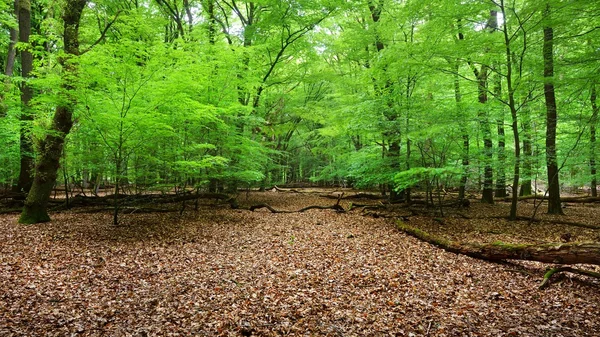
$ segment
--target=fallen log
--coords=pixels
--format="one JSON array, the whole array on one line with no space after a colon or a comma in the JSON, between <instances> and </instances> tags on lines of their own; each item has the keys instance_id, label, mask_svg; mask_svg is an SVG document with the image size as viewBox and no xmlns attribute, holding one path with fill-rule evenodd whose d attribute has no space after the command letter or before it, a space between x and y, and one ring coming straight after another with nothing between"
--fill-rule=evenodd
<instances>
[{"instance_id":1,"label":"fallen log","mask_svg":"<svg viewBox=\"0 0 600 337\"><path fill-rule=\"evenodd\" d=\"M591 203L600 202L600 197L583 196L567 197L566 196L560 198L562 202L579 203ZM536 200L546 200L549 198L544 195L528 195L524 196L517 197L519 201L531 200L535 199ZM510 202L512 198L498 198L497 201L503 201Z\"/></svg>"},{"instance_id":2,"label":"fallen log","mask_svg":"<svg viewBox=\"0 0 600 337\"><path fill-rule=\"evenodd\" d=\"M337 212L345 212L345 209L341 205L337 204L330 206L317 206L319 205L308 206L298 210L294 211L282 210L278 210L267 204L258 204L249 207L249 211L254 211L258 209L266 208L272 213L301 213L307 211L311 209L323 209L321 210L330 209L334 210Z\"/></svg>"},{"instance_id":3,"label":"fallen log","mask_svg":"<svg viewBox=\"0 0 600 337\"><path fill-rule=\"evenodd\" d=\"M562 220L558 219L543 219L533 218L525 216L517 216L515 220L525 221L532 222L547 222L553 224L565 225L596 230L600 229L600 226L592 225L584 223L575 222ZM501 219L505 219L510 220L510 217L506 216L495 216L490 218ZM482 217L479 219L488 219L491 217Z\"/></svg>"},{"instance_id":4,"label":"fallen log","mask_svg":"<svg viewBox=\"0 0 600 337\"><path fill-rule=\"evenodd\" d=\"M379 195L360 192L361 193L352 194L341 198L346 200L355 199L363 199L376 200L380 200L387 199L387 197L385 196ZM328 194L322 194L321 197L332 199L338 199L339 197L339 193L338 195Z\"/></svg>"},{"instance_id":5,"label":"fallen log","mask_svg":"<svg viewBox=\"0 0 600 337\"><path fill-rule=\"evenodd\" d=\"M428 233L419 229L407 225L400 221L397 221L397 228L401 231L409 235L432 244L447 251L489 261L500 261L508 259L535 261L547 263L562 264L587 264L600 265L600 243L589 242L585 243L556 243L534 244L514 244L499 242L487 244L467 243L448 240Z\"/></svg>"}]
</instances>

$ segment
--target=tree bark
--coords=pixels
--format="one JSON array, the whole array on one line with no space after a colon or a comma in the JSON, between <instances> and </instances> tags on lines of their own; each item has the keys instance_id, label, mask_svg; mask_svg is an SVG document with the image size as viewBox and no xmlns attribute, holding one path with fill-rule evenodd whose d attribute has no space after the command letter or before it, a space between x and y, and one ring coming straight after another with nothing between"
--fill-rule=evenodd
<instances>
[{"instance_id":1,"label":"tree bark","mask_svg":"<svg viewBox=\"0 0 600 337\"><path fill-rule=\"evenodd\" d=\"M556 102L554 81L553 32L553 28L546 22L543 31L543 50L544 72L544 91L546 106L546 158L548 186L548 214L563 214L560 197L559 172L557 160L556 135L557 121L557 106ZM550 6L548 3L544 12L545 19L549 19L550 13Z\"/></svg>"},{"instance_id":2,"label":"tree bark","mask_svg":"<svg viewBox=\"0 0 600 337\"><path fill-rule=\"evenodd\" d=\"M497 198L502 198L507 196L506 189L506 177L505 162L507 158L506 153L506 137L504 125L504 109L501 107L500 116L496 121L497 126L498 142L497 156L498 162L495 196ZM501 79L498 75L496 81L495 93L496 97L501 97ZM508 67L512 67L509 64Z\"/></svg>"},{"instance_id":3,"label":"tree bark","mask_svg":"<svg viewBox=\"0 0 600 337\"><path fill-rule=\"evenodd\" d=\"M596 154L596 125L598 120L598 116L599 108L597 104L597 95L595 83L592 84L590 99L592 107L592 115L590 119L590 167L591 181L590 185L592 197L597 197L597 177Z\"/></svg>"},{"instance_id":4,"label":"tree bark","mask_svg":"<svg viewBox=\"0 0 600 337\"><path fill-rule=\"evenodd\" d=\"M479 72L476 73L478 84L478 100L482 105L481 109L478 115L480 127L482 131L482 135L484 144L484 175L482 195L482 202L490 204L494 203L493 171L492 167L493 155L493 144L491 134L488 112L484 110L483 105L488 102L487 89L488 68L483 65Z\"/></svg>"},{"instance_id":5,"label":"tree bark","mask_svg":"<svg viewBox=\"0 0 600 337\"><path fill-rule=\"evenodd\" d=\"M4 74L6 78L4 82L4 87L2 92L0 92L0 117L5 117L8 111L8 107L5 101L6 94L10 91L10 82L9 78L13 76L15 60L16 60L16 45L18 37L18 29L11 27L9 30L9 36L10 40L8 46L6 61L4 70ZM19 0L14 0L14 13L18 23L18 14Z\"/></svg>"},{"instance_id":6,"label":"tree bark","mask_svg":"<svg viewBox=\"0 0 600 337\"><path fill-rule=\"evenodd\" d=\"M523 112L521 115L523 116L521 124L523 128L523 139L522 143L523 147L523 179L521 182L521 187L520 191L519 196L525 196L533 194L532 187L532 169L533 147L532 143L531 122L528 106L522 107Z\"/></svg>"},{"instance_id":7,"label":"tree bark","mask_svg":"<svg viewBox=\"0 0 600 337\"><path fill-rule=\"evenodd\" d=\"M518 191L520 175L520 158L521 154L520 143L520 137L518 127L518 119L517 108L514 96L515 92L515 88L513 82L513 67L511 55L510 39L507 26L505 23L502 28L504 38L506 62L507 71L506 74L508 97L508 104L511 114L511 127L513 132L515 160L513 170L513 178L510 213L509 217L512 221L517 219L517 213ZM503 18L507 18L504 4L504 0L500 0L502 14Z\"/></svg>"},{"instance_id":8,"label":"tree bark","mask_svg":"<svg viewBox=\"0 0 600 337\"><path fill-rule=\"evenodd\" d=\"M31 31L31 4L30 0L20 0L18 6L19 38L19 42L27 46L20 51L21 71L21 75L24 80L20 87L21 95L20 136L20 171L17 184L14 188L14 192L21 192L28 193L33 182L33 176L32 171L34 163L33 154L33 145L29 131L33 119L33 115L30 108L30 102L33 97L33 89L28 85L27 81L30 76L33 69L33 56L29 42Z\"/></svg>"},{"instance_id":9,"label":"tree bark","mask_svg":"<svg viewBox=\"0 0 600 337\"><path fill-rule=\"evenodd\" d=\"M397 172L400 171L400 145L401 139L399 133L399 128L393 128L384 131L383 136L389 145L384 154L390 169ZM380 96L384 96L388 110L384 115L387 121L392 122L397 122L397 115L393 110L393 101L384 95L390 95L392 83L386 79L384 86L379 85L374 79L375 92ZM377 1L369 1L368 5L372 21L376 24L380 23L382 13L384 8L384 0ZM393 183L388 183L385 188L389 190L389 200L394 201L404 198L404 191L398 193L393 187ZM386 46L380 37L378 32L375 32L375 37L374 46L377 53L381 53L386 47Z\"/></svg>"},{"instance_id":10,"label":"tree bark","mask_svg":"<svg viewBox=\"0 0 600 337\"><path fill-rule=\"evenodd\" d=\"M56 108L50 130L40 143L40 153L35 168L35 175L32 187L27 197L19 222L29 224L51 221L47 211L47 203L56 180L65 138L70 131L73 123L72 116L76 104L75 87L77 72L77 64L75 59L79 54L79 43L78 36L80 19L87 0L68 0L65 5L63 16L64 26L63 40L64 44L64 56L59 60L63 68L61 89L64 96Z\"/></svg>"},{"instance_id":11,"label":"tree bark","mask_svg":"<svg viewBox=\"0 0 600 337\"><path fill-rule=\"evenodd\" d=\"M452 241L441 238L407 225L399 221L396 226L400 231L450 252L490 261L500 261L509 259L516 260L538 261L539 262L561 264L587 264L600 265L600 243L558 243L536 244L512 244L497 242L488 244L468 243Z\"/></svg>"},{"instance_id":12,"label":"tree bark","mask_svg":"<svg viewBox=\"0 0 600 337\"><path fill-rule=\"evenodd\" d=\"M16 48L15 48L19 34L18 28L12 27L9 30L9 37L10 39L8 47L6 62L4 70L4 74L7 76L12 76L13 74L16 57ZM18 23L19 17L18 18L19 7L19 0L14 0L14 13Z\"/></svg>"},{"instance_id":13,"label":"tree bark","mask_svg":"<svg viewBox=\"0 0 600 337\"><path fill-rule=\"evenodd\" d=\"M462 167L463 171L461 177L459 189L459 200L464 200L466 193L466 187L468 179L469 159L469 134L466 125L466 120L463 120L463 123L461 123L461 129L463 144L461 158L462 156ZM459 65L457 59L454 69L455 73L454 80L454 89L456 106L459 114L463 113L461 106L462 100L462 96L460 88Z\"/></svg>"}]
</instances>

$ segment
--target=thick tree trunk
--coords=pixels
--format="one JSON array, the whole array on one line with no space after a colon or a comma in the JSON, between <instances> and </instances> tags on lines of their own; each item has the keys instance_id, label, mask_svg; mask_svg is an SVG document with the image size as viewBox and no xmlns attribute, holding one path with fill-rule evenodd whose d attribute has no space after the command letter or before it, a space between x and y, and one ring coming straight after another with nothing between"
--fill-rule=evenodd
<instances>
[{"instance_id":1,"label":"thick tree trunk","mask_svg":"<svg viewBox=\"0 0 600 337\"><path fill-rule=\"evenodd\" d=\"M597 95L595 83L592 83L591 93L592 115L590 119L590 167L591 181L590 185L592 197L597 197L597 177L596 154L597 153L596 146L596 125L598 120L598 116L599 108L597 104Z\"/></svg>"},{"instance_id":2,"label":"thick tree trunk","mask_svg":"<svg viewBox=\"0 0 600 337\"><path fill-rule=\"evenodd\" d=\"M29 40L31 33L31 5L30 0L20 0L18 8L19 28L19 42L27 47L20 50L21 68L21 77L25 80L20 86L21 94L20 157L20 171L17 184L14 188L14 192L29 192L33 181L33 176L32 171L34 163L33 154L33 145L29 131L33 119L33 115L30 108L30 102L33 97L33 89L28 85L27 80L31 75L33 67L33 56L29 44Z\"/></svg>"},{"instance_id":3,"label":"thick tree trunk","mask_svg":"<svg viewBox=\"0 0 600 337\"><path fill-rule=\"evenodd\" d=\"M56 180L65 137L69 133L73 123L72 116L76 104L75 89L75 79L77 72L76 62L72 59L79 54L79 43L78 38L79 22L87 0L68 0L65 5L63 17L64 25L64 48L65 54L61 60L63 71L61 88L64 96L57 107L53 119L50 131L40 143L40 155L35 167L35 175L32 187L27 197L19 222L28 224L50 221L47 211L47 203Z\"/></svg>"},{"instance_id":4,"label":"thick tree trunk","mask_svg":"<svg viewBox=\"0 0 600 337\"><path fill-rule=\"evenodd\" d=\"M600 265L600 243L558 243L536 244L511 244L498 242L489 244L466 243L446 240L400 222L397 222L397 228L402 232L453 253L461 254L480 259L492 261L499 261L509 259L535 261L547 263L564 264L587 264Z\"/></svg>"},{"instance_id":5,"label":"thick tree trunk","mask_svg":"<svg viewBox=\"0 0 600 337\"><path fill-rule=\"evenodd\" d=\"M543 30L544 35L543 44L544 76L544 92L546 104L546 156L548 187L548 214L563 214L560 197L559 172L557 160L556 135L557 121L557 108L554 83L553 44L554 40L553 35L553 28L549 26L545 26ZM545 10L544 16L548 19L550 12L550 7L548 3Z\"/></svg>"}]
</instances>

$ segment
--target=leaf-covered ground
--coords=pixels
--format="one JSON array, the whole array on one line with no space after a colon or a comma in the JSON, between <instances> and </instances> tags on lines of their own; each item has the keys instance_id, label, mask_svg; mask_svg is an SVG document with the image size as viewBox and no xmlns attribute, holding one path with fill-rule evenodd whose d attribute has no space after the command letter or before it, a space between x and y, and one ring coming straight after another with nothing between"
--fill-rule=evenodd
<instances>
[{"instance_id":1,"label":"leaf-covered ground","mask_svg":"<svg viewBox=\"0 0 600 337\"><path fill-rule=\"evenodd\" d=\"M398 232L391 218L363 216L359 209L342 214L329 210L311 210L304 213L273 214L264 209L254 212L204 205L198 212L188 211L181 217L176 213L123 215L121 227L113 227L111 215L68 212L53 215L53 223L28 226L16 225L16 215L3 215L0 219L0 336L168 336L183 335L246 336L250 335L407 336L598 336L600 332L600 287L597 281L577 277L565 278L542 291L537 289L543 272L544 265L532 263L495 264L451 254ZM444 224L419 216L408 217L410 223L466 240L481 241L503 239L528 240L558 239L565 226L542 227L544 223L510 223L500 219L473 219L504 212L506 206L483 207L475 203L471 209L460 211L472 218L446 217ZM246 205L267 202L274 207L293 210L309 205L330 205L336 201L315 196L290 193L252 193L248 199L240 195L240 202ZM595 231L570 228L576 239L593 237ZM594 208L588 208L586 217L600 215ZM531 206L524 204L523 214Z\"/></svg>"}]
</instances>

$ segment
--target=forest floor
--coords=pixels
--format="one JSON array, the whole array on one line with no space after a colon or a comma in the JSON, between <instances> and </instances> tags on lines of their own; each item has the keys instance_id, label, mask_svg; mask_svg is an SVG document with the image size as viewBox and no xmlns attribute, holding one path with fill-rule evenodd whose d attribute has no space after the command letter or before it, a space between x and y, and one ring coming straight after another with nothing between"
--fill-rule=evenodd
<instances>
[{"instance_id":1,"label":"forest floor","mask_svg":"<svg viewBox=\"0 0 600 337\"><path fill-rule=\"evenodd\" d=\"M266 209L251 211L203 202L198 211L123 214L120 227L113 226L111 212L87 213L77 209L52 214L52 223L33 225L18 225L16 214L0 215L0 336L251 336L292 335L367 336L598 336L600 332L600 281L580 276L567 275L557 278L546 290L537 290L547 265L533 262L492 263L450 253L398 232L391 214L427 231L461 241L484 242L558 242L567 231L574 241L599 241L600 231L544 222L510 222L498 217L508 215L508 203L489 206L473 201L468 209L448 210L443 219L417 214L401 207L376 213L357 208L345 213L315 209L300 213L271 213ZM332 205L337 201L312 194L276 192L252 193L237 198L242 207L266 202L276 209L296 210L309 205ZM600 207L568 204L561 218L544 216L544 205L539 210L539 218L598 223ZM531 203L521 202L519 213L525 216L534 211ZM375 200L352 200L377 205ZM342 200L341 205L348 209L349 201ZM597 267L583 266L598 271Z\"/></svg>"}]
</instances>

